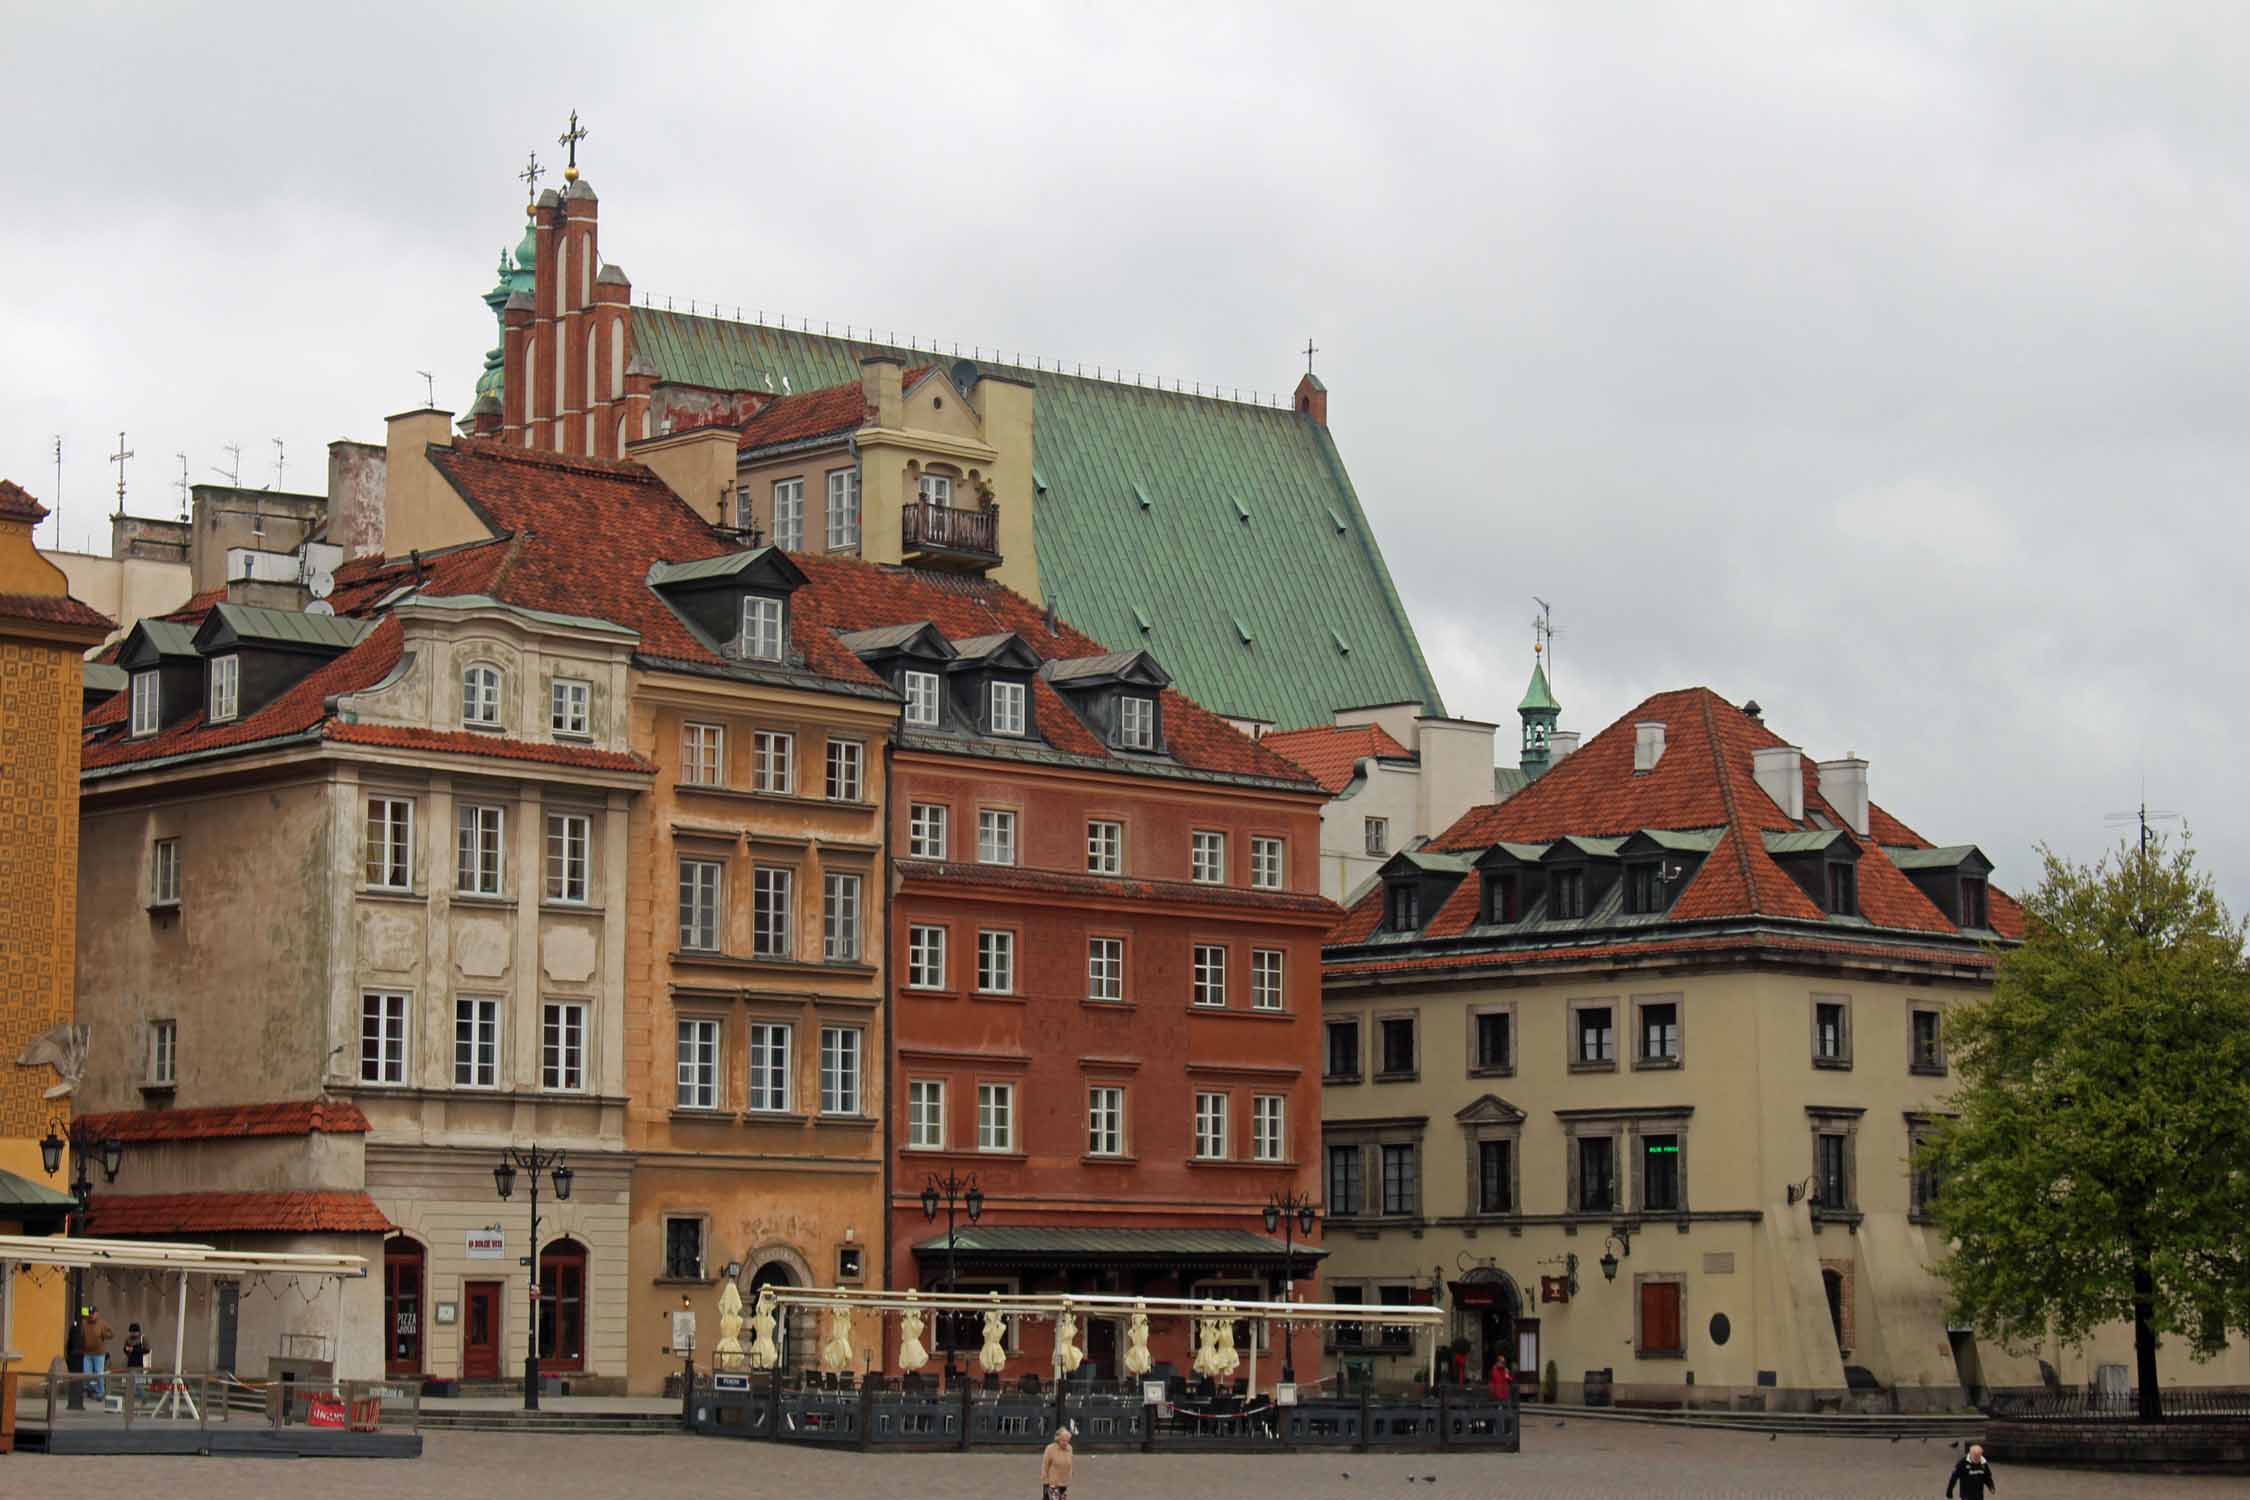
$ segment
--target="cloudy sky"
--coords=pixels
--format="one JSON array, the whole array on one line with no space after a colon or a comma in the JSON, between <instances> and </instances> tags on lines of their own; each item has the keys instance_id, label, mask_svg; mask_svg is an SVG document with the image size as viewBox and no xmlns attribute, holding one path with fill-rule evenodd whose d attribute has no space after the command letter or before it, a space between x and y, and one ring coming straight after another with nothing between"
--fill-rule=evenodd
<instances>
[{"instance_id":1,"label":"cloudy sky","mask_svg":"<svg viewBox=\"0 0 2250 1500\"><path fill-rule=\"evenodd\" d=\"M1314 336L1337 435L1454 712L1508 720L1527 673L1532 594L1554 601L1565 724L1593 732L1655 690L1695 683L1765 704L1769 723L1818 755L1866 755L1876 798L1938 842L1977 841L2020 887L2039 841L2087 858L2115 837L2104 816L2139 800L2184 813L2236 910L2250 904L2244 674L2250 161L2250 18L2227 7L2139 5L1102 5L360 6L131 7L0 2L11 81L0 99L10 201L0 253L0 471L51 501L60 433L65 524L82 547L115 496L106 456L126 429L132 508L168 515L181 463L206 482L238 443L246 482L267 483L282 438L288 487L319 488L324 445L422 400L421 368L458 410L494 333L480 296L522 223L517 169L579 109L610 256L647 291L1262 389L1291 384Z\"/></svg>"}]
</instances>

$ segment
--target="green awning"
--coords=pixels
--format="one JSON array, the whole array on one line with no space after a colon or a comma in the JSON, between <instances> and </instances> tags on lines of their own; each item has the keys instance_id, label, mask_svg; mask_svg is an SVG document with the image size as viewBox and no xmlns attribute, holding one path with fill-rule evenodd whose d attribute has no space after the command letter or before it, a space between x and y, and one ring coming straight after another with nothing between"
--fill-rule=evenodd
<instances>
[{"instance_id":1,"label":"green awning","mask_svg":"<svg viewBox=\"0 0 2250 1500\"><path fill-rule=\"evenodd\" d=\"M0 1168L0 1221L14 1222L27 1227L59 1227L66 1216L75 1210L76 1204L72 1196Z\"/></svg>"}]
</instances>

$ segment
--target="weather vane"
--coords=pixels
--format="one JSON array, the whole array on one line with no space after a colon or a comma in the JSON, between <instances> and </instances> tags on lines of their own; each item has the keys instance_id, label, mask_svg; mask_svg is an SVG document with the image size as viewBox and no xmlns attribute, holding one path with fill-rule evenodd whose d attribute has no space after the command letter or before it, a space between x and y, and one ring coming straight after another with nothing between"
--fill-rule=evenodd
<instances>
[{"instance_id":1,"label":"weather vane","mask_svg":"<svg viewBox=\"0 0 2250 1500\"><path fill-rule=\"evenodd\" d=\"M569 153L564 175L567 181L575 182L579 175L575 160L576 143L586 138L588 133L579 125L577 113L574 108L569 115L569 127L558 139L558 143L563 144Z\"/></svg>"}]
</instances>

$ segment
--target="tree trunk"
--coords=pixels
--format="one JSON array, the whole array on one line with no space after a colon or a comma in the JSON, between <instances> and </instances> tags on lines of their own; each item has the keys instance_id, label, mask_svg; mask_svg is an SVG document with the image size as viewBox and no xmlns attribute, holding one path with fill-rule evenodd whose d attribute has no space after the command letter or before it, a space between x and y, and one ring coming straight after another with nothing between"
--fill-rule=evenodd
<instances>
[{"instance_id":1,"label":"tree trunk","mask_svg":"<svg viewBox=\"0 0 2250 1500\"><path fill-rule=\"evenodd\" d=\"M2145 1423L2160 1423L2162 1416L2157 1364L2157 1339L2153 1321L2155 1288L2152 1269L2146 1252L2136 1250L2133 1276L2134 1333L2137 1368L2138 1420Z\"/></svg>"}]
</instances>

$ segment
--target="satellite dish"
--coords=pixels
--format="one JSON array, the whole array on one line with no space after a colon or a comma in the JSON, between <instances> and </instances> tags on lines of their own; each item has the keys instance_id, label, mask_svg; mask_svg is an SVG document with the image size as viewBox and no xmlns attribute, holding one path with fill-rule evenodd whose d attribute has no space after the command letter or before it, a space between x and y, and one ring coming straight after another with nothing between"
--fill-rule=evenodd
<instances>
[{"instance_id":1,"label":"satellite dish","mask_svg":"<svg viewBox=\"0 0 2250 1500\"><path fill-rule=\"evenodd\" d=\"M309 581L309 592L314 600L325 600L332 593L335 582L333 573L326 569L315 569Z\"/></svg>"},{"instance_id":2,"label":"satellite dish","mask_svg":"<svg viewBox=\"0 0 2250 1500\"><path fill-rule=\"evenodd\" d=\"M329 617L335 614L334 606L324 600L317 599L307 604L304 611L307 615L314 616Z\"/></svg>"}]
</instances>

